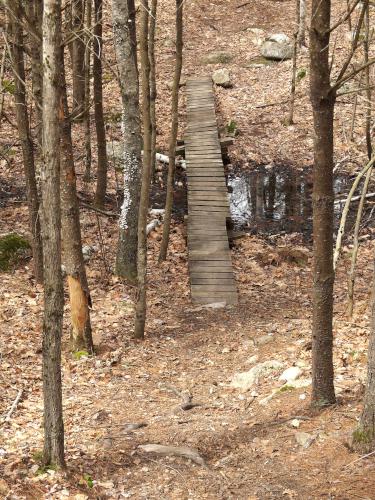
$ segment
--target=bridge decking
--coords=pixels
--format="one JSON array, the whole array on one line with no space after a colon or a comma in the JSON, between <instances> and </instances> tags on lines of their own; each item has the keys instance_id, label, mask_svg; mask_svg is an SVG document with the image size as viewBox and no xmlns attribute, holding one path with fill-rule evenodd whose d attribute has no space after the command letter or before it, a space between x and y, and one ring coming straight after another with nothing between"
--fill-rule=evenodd
<instances>
[{"instance_id":1,"label":"bridge decking","mask_svg":"<svg viewBox=\"0 0 375 500\"><path fill-rule=\"evenodd\" d=\"M226 224L226 218L230 216L228 196L224 173L221 149L218 133L212 84L211 78L201 78L188 79L186 87L187 97L187 126L185 134L185 150L187 170L188 190L188 239L189 267L192 301L199 303L225 302L229 304L237 304L237 291L233 274Z\"/></svg>"}]
</instances>

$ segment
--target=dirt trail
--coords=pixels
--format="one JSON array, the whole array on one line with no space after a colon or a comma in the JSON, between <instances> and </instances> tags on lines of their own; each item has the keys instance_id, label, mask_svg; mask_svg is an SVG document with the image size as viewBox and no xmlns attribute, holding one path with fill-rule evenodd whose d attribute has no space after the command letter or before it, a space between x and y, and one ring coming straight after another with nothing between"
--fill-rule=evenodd
<instances>
[{"instance_id":1,"label":"dirt trail","mask_svg":"<svg viewBox=\"0 0 375 500\"><path fill-rule=\"evenodd\" d=\"M3 425L0 440L0 499L5 487L3 481L12 488L13 498L59 498L210 499L375 499L375 461L371 459L353 463L358 457L347 450L345 439L355 426L360 411L361 383L365 375L366 338L368 333L367 288L371 274L371 243L365 244L360 257L356 310L353 324L344 317L345 284L348 261L345 252L336 287L337 309L335 318L336 380L340 397L338 405L316 415L309 410L309 387L282 386L278 376L285 368L300 366L302 381L310 378L310 250L302 247L296 258L295 249L301 246L300 235L278 236L271 245L254 236L239 240L232 251L241 305L222 309L206 309L190 304L184 227L175 224L172 235L171 258L159 268L157 264L158 236L150 241L150 273L149 320L145 343L131 342L134 291L112 277L106 278L98 251L87 266L94 306L92 321L99 349L95 359L73 359L64 343L64 402L68 471L66 476L50 471L38 475L38 451L42 448L41 335L42 289L32 286L28 267L1 276L4 295L0 299L1 399L1 412L9 407L20 386L25 387L24 397L10 423ZM286 130L274 114L252 110L251 105L270 98L274 88L284 88L289 65L265 68L243 68L244 61L258 54L247 26L290 33L295 2L215 0L202 7L199 2L187 3L185 76L206 73L209 69L198 64L202 53L225 48L236 54L230 68L236 83L234 89L216 91L223 124L235 118L243 132L232 152L234 160L246 157L263 161L280 158L312 160L306 131L293 138L294 130ZM190 447L199 451L207 467L198 466L185 459L147 455L137 447L147 443ZM229 386L234 376L266 361L280 362L280 367L263 375L246 393ZM161 144L166 136L169 111L160 103L170 97L167 85L173 55L158 62L162 82L159 100ZM9 204L3 209L4 221L12 230L27 227L26 208ZM101 225L109 263L113 261L117 229L114 222L104 219ZM96 245L96 216L83 212L84 243ZM171 26L172 1L161 1L161 26ZM188 394L198 406L183 411L178 393ZM159 43L164 49L171 43L172 31L161 30ZM266 121L280 132L279 144L271 143ZM296 434L306 432L313 442L306 448L297 443ZM265 89L263 95L248 90L252 80Z\"/></svg>"}]
</instances>

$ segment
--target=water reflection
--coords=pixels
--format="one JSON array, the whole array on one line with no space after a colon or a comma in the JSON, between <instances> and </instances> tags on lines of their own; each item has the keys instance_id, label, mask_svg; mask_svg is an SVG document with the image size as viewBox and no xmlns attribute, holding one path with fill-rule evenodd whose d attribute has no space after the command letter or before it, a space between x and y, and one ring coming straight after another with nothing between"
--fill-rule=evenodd
<instances>
[{"instance_id":1,"label":"water reflection","mask_svg":"<svg viewBox=\"0 0 375 500\"><path fill-rule=\"evenodd\" d=\"M268 168L264 166L253 170L229 174L228 179L232 219L235 226L242 229L249 229L253 232L275 234L297 232L305 233L310 236L312 227L312 190L313 186L311 170L296 172L293 168L281 167ZM335 191L336 195L346 192L351 180L346 175L335 179ZM341 212L341 207L335 206L337 217Z\"/></svg>"}]
</instances>

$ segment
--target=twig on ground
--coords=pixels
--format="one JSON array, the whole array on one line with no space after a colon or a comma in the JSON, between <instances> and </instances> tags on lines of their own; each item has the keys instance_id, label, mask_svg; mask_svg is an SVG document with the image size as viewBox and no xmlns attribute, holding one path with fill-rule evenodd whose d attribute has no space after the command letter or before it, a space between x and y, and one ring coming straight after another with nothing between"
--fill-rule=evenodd
<instances>
[{"instance_id":1,"label":"twig on ground","mask_svg":"<svg viewBox=\"0 0 375 500\"><path fill-rule=\"evenodd\" d=\"M3 422L9 422L21 399L23 393L23 389L20 389L18 392L16 397L11 406L11 407L6 415L3 420Z\"/></svg>"}]
</instances>

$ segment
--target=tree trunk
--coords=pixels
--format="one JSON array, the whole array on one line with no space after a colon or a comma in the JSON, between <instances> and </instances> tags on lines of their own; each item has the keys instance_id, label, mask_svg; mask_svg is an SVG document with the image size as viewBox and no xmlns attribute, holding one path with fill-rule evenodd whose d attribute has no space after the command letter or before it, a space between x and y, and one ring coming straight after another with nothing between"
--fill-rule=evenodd
<instances>
[{"instance_id":1,"label":"tree trunk","mask_svg":"<svg viewBox=\"0 0 375 500\"><path fill-rule=\"evenodd\" d=\"M42 88L43 84L42 77L42 65L40 43L36 37L30 35L30 49L32 81L32 90L35 103L36 136L39 148L41 148L42 140ZM43 0L34 0L34 2L26 2L26 11L30 21L40 34L42 30L43 6Z\"/></svg>"},{"instance_id":2,"label":"tree trunk","mask_svg":"<svg viewBox=\"0 0 375 500\"><path fill-rule=\"evenodd\" d=\"M370 79L370 66L365 67L365 76L366 98L366 141L368 157L370 160L372 156L372 141L371 132L372 110L372 95ZM364 64L368 63L369 59L370 30L370 6L368 2L366 6L365 21L365 38L363 42L364 48Z\"/></svg>"},{"instance_id":3,"label":"tree trunk","mask_svg":"<svg viewBox=\"0 0 375 500\"><path fill-rule=\"evenodd\" d=\"M176 155L175 151L178 132L178 115L179 93L179 88L182 66L183 38L183 0L176 0L176 53L175 70L172 94L172 123L169 147L169 159L165 213L163 231L163 236L160 249L159 262L166 259L169 240L170 228L172 214L174 186L175 164L175 159Z\"/></svg>"},{"instance_id":4,"label":"tree trunk","mask_svg":"<svg viewBox=\"0 0 375 500\"><path fill-rule=\"evenodd\" d=\"M353 434L354 447L362 453L367 453L375 450L375 271L374 273L372 290L371 309L371 327L368 351L368 362L367 381L364 400L364 406L358 429L355 430Z\"/></svg>"},{"instance_id":5,"label":"tree trunk","mask_svg":"<svg viewBox=\"0 0 375 500\"><path fill-rule=\"evenodd\" d=\"M86 0L85 3L86 30L88 32L85 37L85 108L84 113L85 145L85 167L84 180L88 182L91 178L92 149L91 146L91 134L90 111L90 87L91 65L91 54L92 38L91 34L92 20L92 0Z\"/></svg>"},{"instance_id":6,"label":"tree trunk","mask_svg":"<svg viewBox=\"0 0 375 500\"><path fill-rule=\"evenodd\" d=\"M113 25L117 62L120 76L123 113L123 160L122 165L124 176L124 198L121 210L119 239L116 262L116 270L117 274L132 283L136 283L137 277L137 257L138 223L139 204L141 188L141 160L142 140L140 122L139 93L139 81L137 65L137 54L135 24L135 13L134 0L113 0Z\"/></svg>"},{"instance_id":7,"label":"tree trunk","mask_svg":"<svg viewBox=\"0 0 375 500\"><path fill-rule=\"evenodd\" d=\"M13 18L13 16L9 16L9 26L10 42L12 61L12 67L14 74L15 90L14 94L15 102L15 108L17 127L22 150L24 171L25 175L27 199L28 203L30 232L32 236L32 245L34 264L34 272L37 283L43 283L43 254L39 214L39 199L35 174L34 150L30 132L29 120L26 96L25 81L25 72L23 46L23 32L22 25ZM19 0L16 0L12 5L13 12L17 19L21 19L20 7Z\"/></svg>"},{"instance_id":8,"label":"tree trunk","mask_svg":"<svg viewBox=\"0 0 375 500\"><path fill-rule=\"evenodd\" d=\"M94 56L93 67L94 89L94 102L95 118L97 141L98 155L97 178L97 182L95 200L95 204L100 208L104 208L107 185L107 161L106 138L103 110L102 72L102 52L103 48L102 37L102 0L94 0Z\"/></svg>"},{"instance_id":9,"label":"tree trunk","mask_svg":"<svg viewBox=\"0 0 375 500\"><path fill-rule=\"evenodd\" d=\"M41 222L43 239L44 261L44 313L43 336L43 379L44 401L44 461L48 464L54 464L60 467L65 467L64 452L64 434L62 404L61 358L61 343L63 312L63 286L61 272L61 250L60 175L60 134L59 121L60 87L59 83L60 71L59 67L61 39L61 0L44 0L43 31L43 59L44 63L43 86L43 109L42 113L43 121L43 161L41 175L41 185L42 199Z\"/></svg>"},{"instance_id":10,"label":"tree trunk","mask_svg":"<svg viewBox=\"0 0 375 500\"><path fill-rule=\"evenodd\" d=\"M69 292L71 312L71 346L73 351L87 350L90 354L94 353L93 341L92 337L89 306L91 306L91 302L82 250L82 243L76 185L76 181L71 130L71 122L69 113L66 89L64 63L64 55L62 49L61 54L61 112L61 159L62 163L61 170L61 201L62 231L63 261L66 269Z\"/></svg>"},{"instance_id":11,"label":"tree trunk","mask_svg":"<svg viewBox=\"0 0 375 500\"><path fill-rule=\"evenodd\" d=\"M333 285L334 281L333 260L333 210L334 206L333 181L333 123L335 99L335 94L330 85L329 50L330 32L329 34L331 5L330 1L312 0L312 18L310 34L310 66L311 70L310 87L315 132L314 149L313 227L314 249L313 276L313 320L312 343L312 404L318 406L335 403L333 360L333 334L332 330L333 308Z\"/></svg>"},{"instance_id":12,"label":"tree trunk","mask_svg":"<svg viewBox=\"0 0 375 500\"><path fill-rule=\"evenodd\" d=\"M298 23L298 27L297 42L299 47L306 46L306 0L299 0L299 8Z\"/></svg>"},{"instance_id":13,"label":"tree trunk","mask_svg":"<svg viewBox=\"0 0 375 500\"><path fill-rule=\"evenodd\" d=\"M152 131L151 134L151 172L152 178L154 180L156 164L156 101L157 95L156 74L155 51L155 37L156 27L157 5L157 0L152 0L151 3L150 22L149 29L149 49L150 71L150 111Z\"/></svg>"},{"instance_id":14,"label":"tree trunk","mask_svg":"<svg viewBox=\"0 0 375 500\"><path fill-rule=\"evenodd\" d=\"M147 253L147 236L146 232L149 203L149 196L151 172L151 130L150 107L150 65L148 53L148 15L149 9L148 0L141 0L142 4L140 19L140 45L142 92L143 143L144 152L143 161L141 194L139 207L138 230L137 274L137 292L135 322L135 330L134 334L135 338L143 339L145 327L147 305L146 301Z\"/></svg>"},{"instance_id":15,"label":"tree trunk","mask_svg":"<svg viewBox=\"0 0 375 500\"><path fill-rule=\"evenodd\" d=\"M73 115L76 119L82 121L83 119L84 107L85 97L84 99L85 87L85 49L83 27L84 29L84 4L83 0L72 0L72 30L75 37L72 43L72 65L73 87Z\"/></svg>"}]
</instances>

